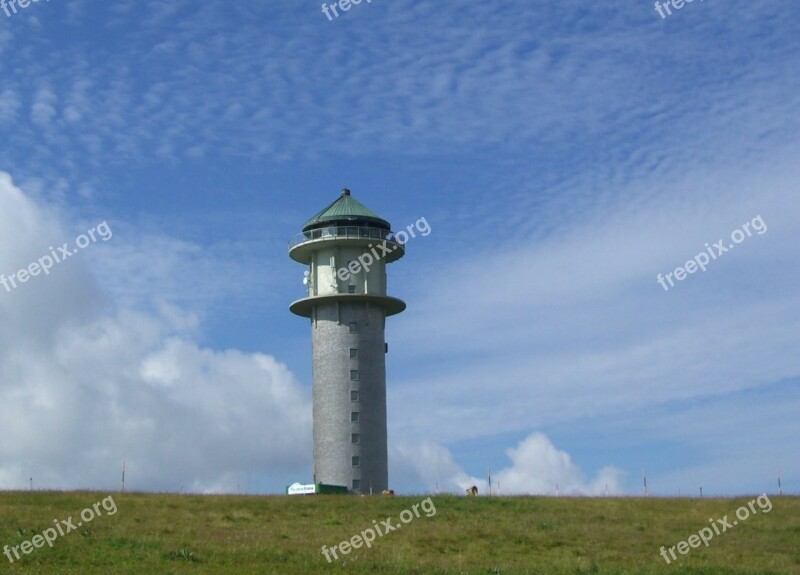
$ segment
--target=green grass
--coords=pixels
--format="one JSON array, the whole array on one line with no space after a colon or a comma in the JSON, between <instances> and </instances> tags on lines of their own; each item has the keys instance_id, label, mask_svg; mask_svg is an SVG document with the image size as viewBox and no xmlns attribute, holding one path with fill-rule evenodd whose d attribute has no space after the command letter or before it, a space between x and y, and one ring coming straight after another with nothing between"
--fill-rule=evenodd
<instances>
[{"instance_id":1,"label":"green grass","mask_svg":"<svg viewBox=\"0 0 800 575\"><path fill-rule=\"evenodd\" d=\"M711 574L737 575L800 574L800 497L770 497L774 508L767 514L760 512L711 540L710 546L691 550L668 566L658 553L661 546L673 546L709 524L707 519L727 515L731 522L737 508L753 498L717 499L482 497L433 496L437 514L427 519L424 513L395 531L378 538L371 549L361 548L329 564L321 553L321 545L334 546L387 517L398 524L400 513L428 496L393 497L312 496L308 497L198 496L160 494L112 494L119 511L113 516L102 515L91 522L12 564L0 554L0 573L51 574L235 574L240 575L341 573L409 575L586 574ZM0 545L17 546L53 524L53 519L79 518L80 511L108 496L100 493L0 492Z\"/></svg>"}]
</instances>

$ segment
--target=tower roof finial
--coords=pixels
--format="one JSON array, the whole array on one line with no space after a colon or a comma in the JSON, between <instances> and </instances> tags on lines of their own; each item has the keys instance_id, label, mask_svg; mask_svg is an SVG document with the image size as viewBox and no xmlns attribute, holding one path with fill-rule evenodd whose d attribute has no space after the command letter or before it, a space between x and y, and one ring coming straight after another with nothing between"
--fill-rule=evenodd
<instances>
[{"instance_id":1,"label":"tower roof finial","mask_svg":"<svg viewBox=\"0 0 800 575\"><path fill-rule=\"evenodd\" d=\"M342 189L342 196L350 196L350 192L351 193L349 189L345 187L345 188Z\"/></svg>"}]
</instances>

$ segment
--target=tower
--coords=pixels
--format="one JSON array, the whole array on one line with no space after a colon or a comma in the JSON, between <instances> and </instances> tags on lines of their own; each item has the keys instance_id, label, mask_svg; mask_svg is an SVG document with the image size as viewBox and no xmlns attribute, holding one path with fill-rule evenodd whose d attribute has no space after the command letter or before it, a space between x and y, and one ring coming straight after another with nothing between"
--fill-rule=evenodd
<instances>
[{"instance_id":1,"label":"tower","mask_svg":"<svg viewBox=\"0 0 800 575\"><path fill-rule=\"evenodd\" d=\"M307 296L292 303L289 311L310 319L312 339L313 425L314 482L343 486L355 492L380 492L388 487L386 381L385 356L388 351L384 333L386 317L402 312L407 304L387 294L386 265L404 256L404 245L395 239L389 223L354 199L345 188L338 199L307 221L298 235L289 244L289 254L292 259L307 266L304 281L308 289Z\"/></svg>"}]
</instances>

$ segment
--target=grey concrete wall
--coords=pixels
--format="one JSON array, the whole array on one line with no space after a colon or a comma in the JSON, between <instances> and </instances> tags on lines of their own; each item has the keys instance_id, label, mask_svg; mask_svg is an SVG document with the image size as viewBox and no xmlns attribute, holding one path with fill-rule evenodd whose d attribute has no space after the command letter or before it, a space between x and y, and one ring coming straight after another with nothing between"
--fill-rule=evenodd
<instances>
[{"instance_id":1,"label":"grey concrete wall","mask_svg":"<svg viewBox=\"0 0 800 575\"><path fill-rule=\"evenodd\" d=\"M312 321L314 456L316 480L323 483L352 487L354 478L361 481L361 492L368 494L371 480L373 493L388 489L387 427L385 368L384 309L364 303L340 303L338 311L335 302L316 306L316 319ZM360 444L351 444L351 433L360 434ZM359 423L350 422L352 411L359 411ZM360 456L360 467L352 467L352 456ZM350 348L358 349L358 359L350 359ZM354 369L358 370L359 379L352 382L350 372ZM359 391L359 400L354 402L351 398L351 390ZM357 333L350 333L350 322L357 322Z\"/></svg>"}]
</instances>

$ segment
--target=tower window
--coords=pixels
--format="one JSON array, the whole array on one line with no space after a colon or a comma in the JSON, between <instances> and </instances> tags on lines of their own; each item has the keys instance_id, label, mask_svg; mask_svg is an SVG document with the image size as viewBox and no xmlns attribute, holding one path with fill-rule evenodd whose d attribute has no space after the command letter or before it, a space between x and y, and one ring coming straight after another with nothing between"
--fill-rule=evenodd
<instances>
[{"instance_id":1,"label":"tower window","mask_svg":"<svg viewBox=\"0 0 800 575\"><path fill-rule=\"evenodd\" d=\"M356 333L357 331L357 322L350 322L349 325L349 329L350 333Z\"/></svg>"},{"instance_id":2,"label":"tower window","mask_svg":"<svg viewBox=\"0 0 800 575\"><path fill-rule=\"evenodd\" d=\"M359 421L359 412L351 412L351 422L356 423L360 422Z\"/></svg>"},{"instance_id":3,"label":"tower window","mask_svg":"<svg viewBox=\"0 0 800 575\"><path fill-rule=\"evenodd\" d=\"M360 490L360 480L356 479L355 479L353 480L352 481L352 489L355 490Z\"/></svg>"},{"instance_id":4,"label":"tower window","mask_svg":"<svg viewBox=\"0 0 800 575\"><path fill-rule=\"evenodd\" d=\"M360 467L360 457L358 456L352 456L352 467Z\"/></svg>"},{"instance_id":5,"label":"tower window","mask_svg":"<svg viewBox=\"0 0 800 575\"><path fill-rule=\"evenodd\" d=\"M351 390L350 394L351 400L352 401L359 401L359 391L355 390Z\"/></svg>"},{"instance_id":6,"label":"tower window","mask_svg":"<svg viewBox=\"0 0 800 575\"><path fill-rule=\"evenodd\" d=\"M351 443L354 444L359 444L360 442L360 435L356 433L352 434L351 435Z\"/></svg>"},{"instance_id":7,"label":"tower window","mask_svg":"<svg viewBox=\"0 0 800 575\"><path fill-rule=\"evenodd\" d=\"M353 381L357 381L359 378L358 370L350 370L350 380Z\"/></svg>"},{"instance_id":8,"label":"tower window","mask_svg":"<svg viewBox=\"0 0 800 575\"><path fill-rule=\"evenodd\" d=\"M348 290L348 293L352 294L356 293L356 286L352 284L351 284L347 286Z\"/></svg>"},{"instance_id":9,"label":"tower window","mask_svg":"<svg viewBox=\"0 0 800 575\"><path fill-rule=\"evenodd\" d=\"M350 348L349 352L350 354L350 359L358 359L358 349L356 348Z\"/></svg>"}]
</instances>

